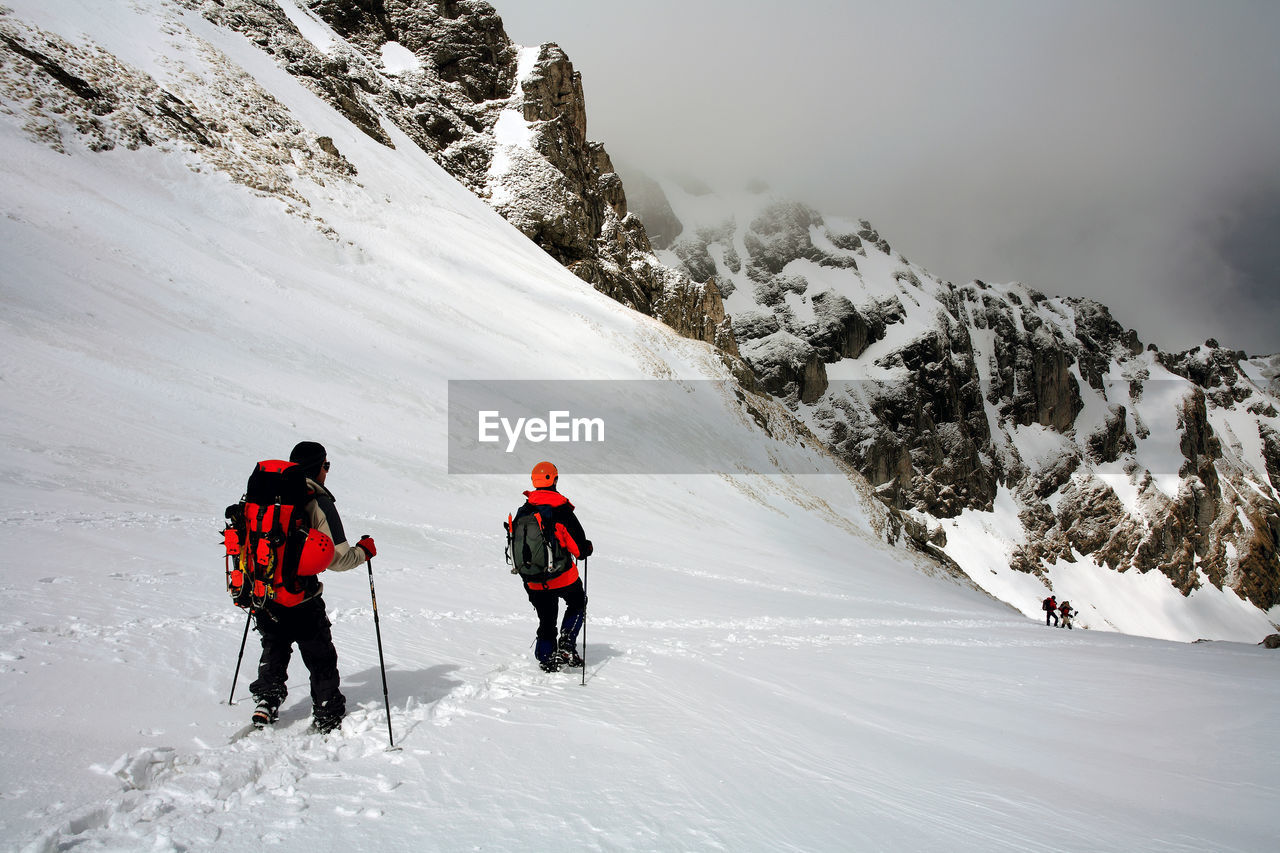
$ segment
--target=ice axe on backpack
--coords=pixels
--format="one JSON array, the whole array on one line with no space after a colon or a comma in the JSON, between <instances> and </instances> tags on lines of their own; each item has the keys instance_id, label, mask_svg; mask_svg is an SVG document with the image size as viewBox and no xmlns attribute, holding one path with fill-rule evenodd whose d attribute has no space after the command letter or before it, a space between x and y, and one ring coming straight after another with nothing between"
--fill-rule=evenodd
<instances>
[{"instance_id":1,"label":"ice axe on backpack","mask_svg":"<svg viewBox=\"0 0 1280 853\"><path fill-rule=\"evenodd\" d=\"M226 508L225 515L228 523L223 533L224 546L226 553L224 557L224 568L229 581L232 575L231 561L234 556L239 563L240 555L239 537L236 532L236 523L243 515L237 515L238 505L233 505ZM228 705L234 705L234 692L242 662L251 623L253 618L254 608L250 606L246 608L247 616L244 632L233 677L233 681L228 699Z\"/></svg>"}]
</instances>

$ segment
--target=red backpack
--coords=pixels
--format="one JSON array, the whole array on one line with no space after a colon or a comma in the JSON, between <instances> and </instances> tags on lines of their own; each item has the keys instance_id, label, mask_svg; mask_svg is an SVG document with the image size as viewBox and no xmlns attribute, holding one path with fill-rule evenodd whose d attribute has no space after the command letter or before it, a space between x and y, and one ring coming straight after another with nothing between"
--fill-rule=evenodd
<instances>
[{"instance_id":1,"label":"red backpack","mask_svg":"<svg viewBox=\"0 0 1280 853\"><path fill-rule=\"evenodd\" d=\"M269 599L288 608L305 600L318 583L314 576L327 568L334 555L334 544L328 536L310 527L306 506L313 496L302 471L296 463L279 460L267 460L258 463L249 478L244 495L239 503L227 507L225 514L227 522L223 533L227 590L236 606L253 611L261 609Z\"/></svg>"}]
</instances>

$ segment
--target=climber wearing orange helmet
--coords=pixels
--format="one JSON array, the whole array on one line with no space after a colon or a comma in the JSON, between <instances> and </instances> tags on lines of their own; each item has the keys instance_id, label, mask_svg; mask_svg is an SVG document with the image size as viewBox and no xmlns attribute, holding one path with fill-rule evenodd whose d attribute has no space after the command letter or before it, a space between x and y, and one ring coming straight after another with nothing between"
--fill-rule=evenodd
<instances>
[{"instance_id":1,"label":"climber wearing orange helmet","mask_svg":"<svg viewBox=\"0 0 1280 853\"><path fill-rule=\"evenodd\" d=\"M310 532L300 558L298 572L303 582L301 593L291 594L285 589L254 612L256 626L261 637L262 651L256 679L249 687L257 703L252 724L261 727L276 721L279 707L287 695L287 672L293 645L297 646L310 675L314 727L321 732L333 731L345 716L345 698L341 692L336 650L332 640L331 627L322 597L323 585L315 576L322 571L347 571L360 565L377 553L372 537L364 536L353 546L348 543L331 493L324 485L330 466L325 448L319 443L307 441L297 443L289 458L303 470L310 499L305 505Z\"/></svg>"},{"instance_id":2,"label":"climber wearing orange helmet","mask_svg":"<svg viewBox=\"0 0 1280 853\"><path fill-rule=\"evenodd\" d=\"M592 543L587 538L570 502L557 491L558 471L552 463L543 460L533 467L531 474L533 490L524 492L526 504L517 515L531 508L550 507L555 539L569 555L563 568L557 568L538 580L525 580L525 588L528 599L538 614L539 624L536 637L535 654L542 669L552 672L566 667L579 667L584 664L576 649L577 638L583 624L587 600L575 559L589 557L593 551ZM557 639L557 620L560 598L565 601L566 608Z\"/></svg>"}]
</instances>

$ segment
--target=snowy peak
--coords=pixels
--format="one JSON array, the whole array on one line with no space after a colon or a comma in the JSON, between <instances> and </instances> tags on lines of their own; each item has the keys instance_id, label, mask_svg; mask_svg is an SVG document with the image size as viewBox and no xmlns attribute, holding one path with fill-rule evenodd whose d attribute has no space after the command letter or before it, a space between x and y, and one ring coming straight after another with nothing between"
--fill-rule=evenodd
<instances>
[{"instance_id":1,"label":"snowy peak","mask_svg":"<svg viewBox=\"0 0 1280 853\"><path fill-rule=\"evenodd\" d=\"M1234 591L1264 612L1280 606L1280 504L1274 363L1208 344L1176 356L1149 350L1100 303L1085 299L1049 297L1021 284L951 283L938 279L897 253L869 222L832 219L802 204L750 192L722 195L669 182L661 185L683 232L660 257L721 290L744 359L763 388L785 400L835 451L865 475L888 505L910 513L963 543L975 540L956 527L1011 511L1008 561L996 570L955 543L946 550L980 584L1034 614L1043 588L1059 586L1084 559L1110 572L1159 570L1181 597L1202 589ZM1010 568L1037 579L1036 586L984 582ZM1111 625L1126 623L1119 612L1106 616Z\"/></svg>"}]
</instances>

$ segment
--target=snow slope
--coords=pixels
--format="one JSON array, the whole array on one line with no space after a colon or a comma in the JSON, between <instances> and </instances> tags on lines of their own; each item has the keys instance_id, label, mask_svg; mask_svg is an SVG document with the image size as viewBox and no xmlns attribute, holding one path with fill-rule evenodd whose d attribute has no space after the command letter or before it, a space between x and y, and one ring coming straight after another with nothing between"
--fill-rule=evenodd
<instances>
[{"instance_id":1,"label":"snow slope","mask_svg":"<svg viewBox=\"0 0 1280 853\"><path fill-rule=\"evenodd\" d=\"M89 152L64 128L65 155L29 139L19 105L7 100L0 121L0 300L0 521L6 533L0 649L0 839L8 850L199 850L1272 850L1279 697L1276 654L1237 644L1180 645L1098 632L1048 630L886 544L864 486L835 477L561 476L598 551L588 570L587 677L541 674L532 663L533 612L501 562L500 520L519 503L525 476L452 477L445 472L448 379L719 377L723 371L712 352L599 295L553 262L399 136L393 151L366 138L243 39L159 0L114 4L6 0L17 16L77 42L89 38L179 90L198 57L219 56L244 69L313 133L329 136L358 170L357 182L293 183L308 203L306 219L275 197L253 193L179 147ZM349 531L378 537L374 566L397 752L390 753L365 572L328 577L325 590L351 713L338 735L307 734L306 672L295 662L280 729L231 740L248 718L253 638L230 707L226 703L244 620L223 593L218 527L255 460L281 454L303 437L329 446L332 485ZM739 435L704 436L710 448L773 441L746 424Z\"/></svg>"}]
</instances>

